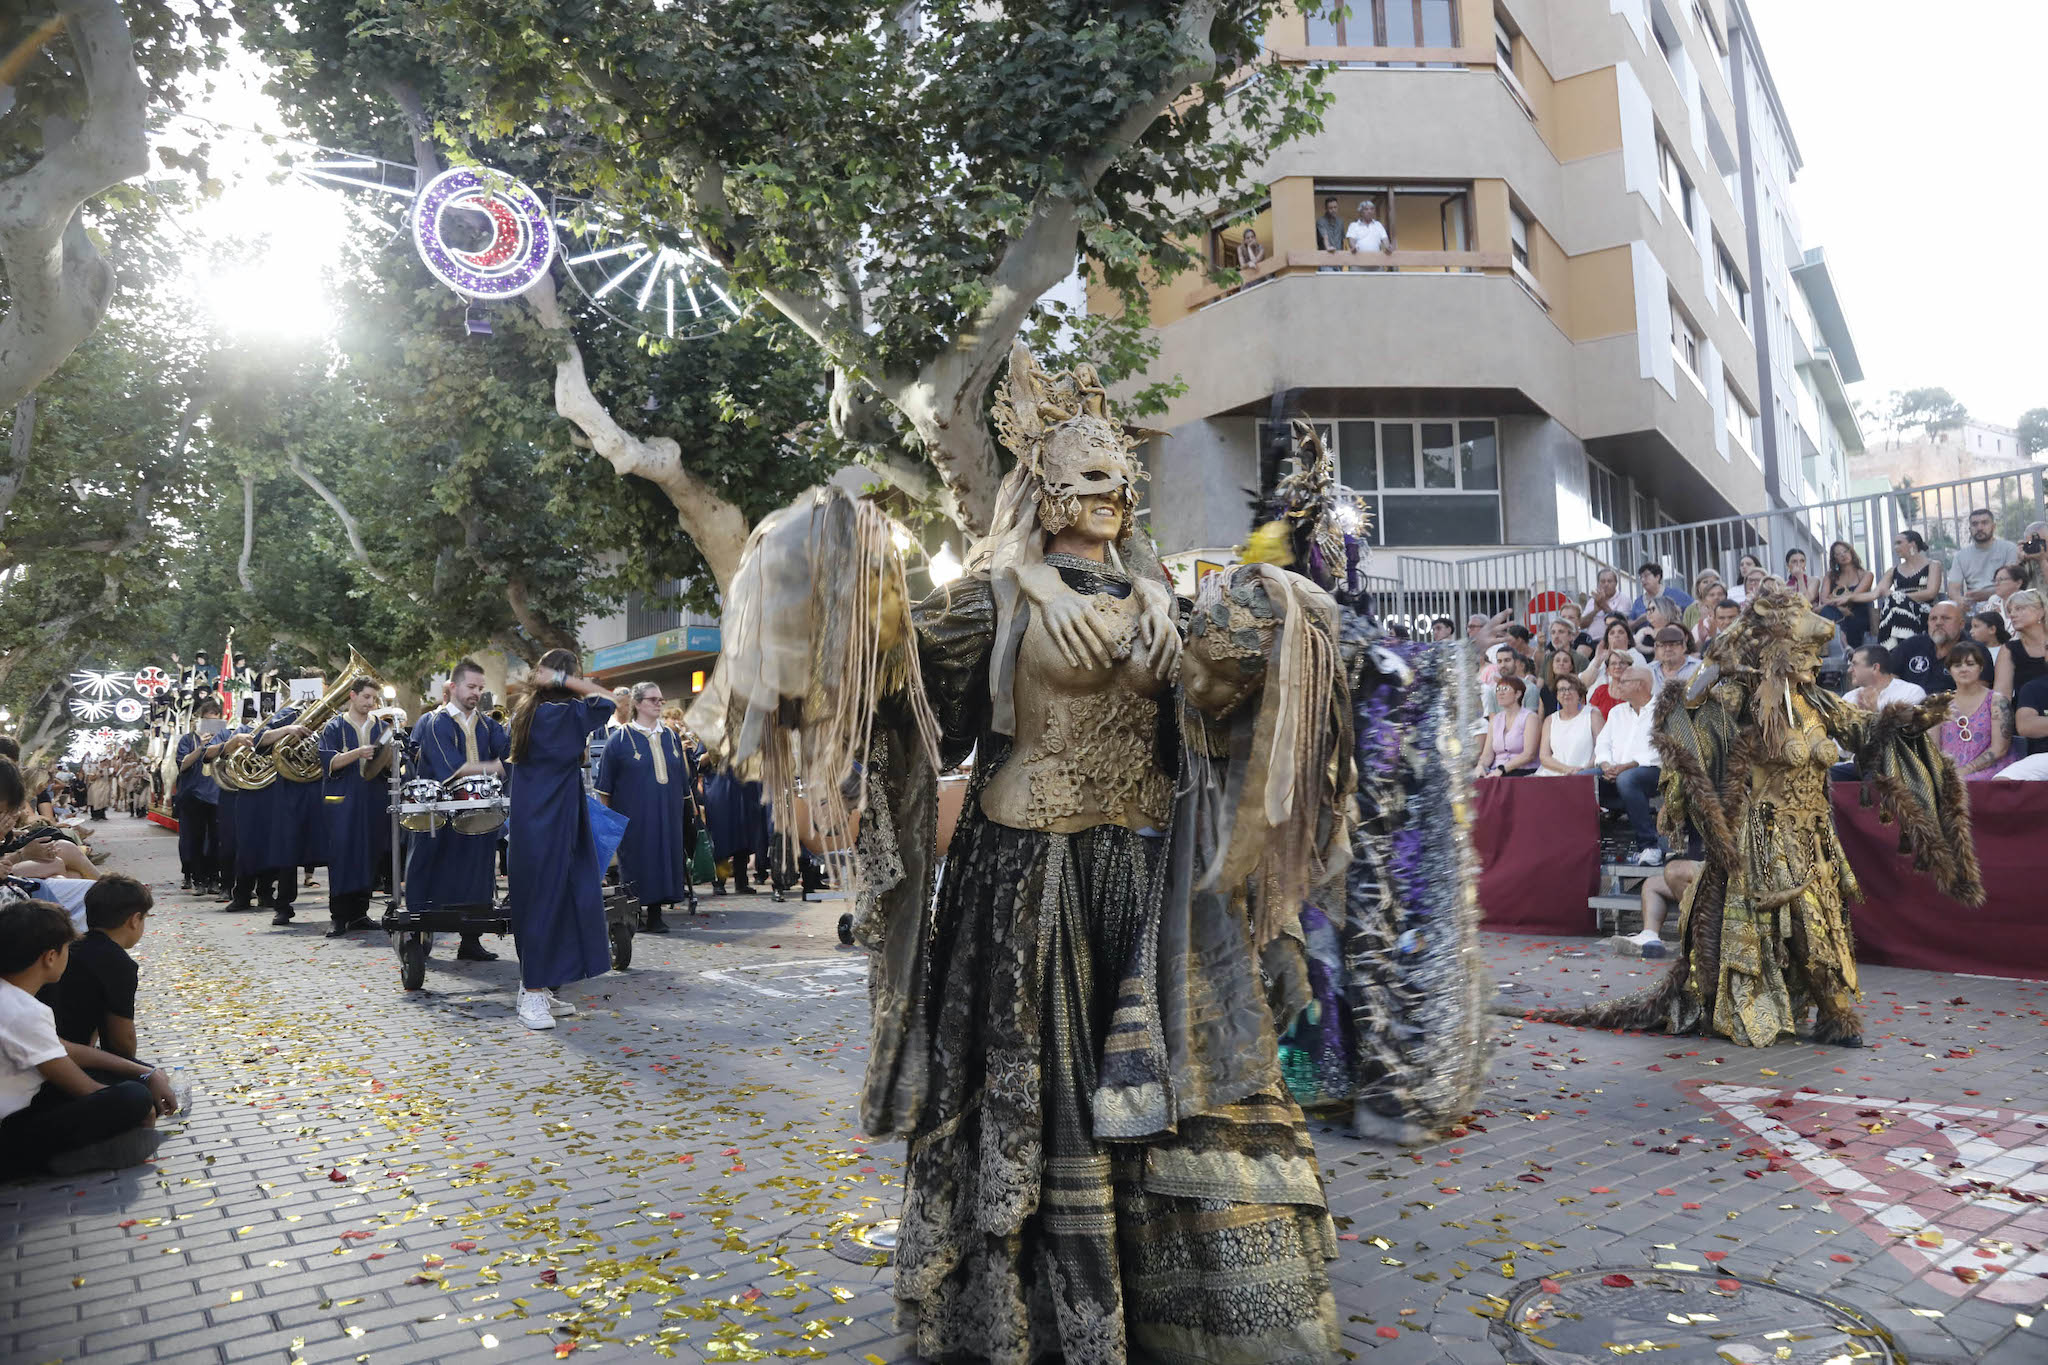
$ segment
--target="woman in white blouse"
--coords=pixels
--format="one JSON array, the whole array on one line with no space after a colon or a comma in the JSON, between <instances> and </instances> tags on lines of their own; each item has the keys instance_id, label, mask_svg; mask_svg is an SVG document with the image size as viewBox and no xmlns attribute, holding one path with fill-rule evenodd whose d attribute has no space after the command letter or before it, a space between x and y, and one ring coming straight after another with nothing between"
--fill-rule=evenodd
<instances>
[{"instance_id":1,"label":"woman in white blouse","mask_svg":"<svg viewBox=\"0 0 2048 1365\"><path fill-rule=\"evenodd\" d=\"M1594 747L1603 719L1597 710L1588 705L1585 687L1574 674L1561 673L1553 684L1558 710L1544 720L1539 755L1538 776L1561 776L1581 772L1592 766Z\"/></svg>"}]
</instances>

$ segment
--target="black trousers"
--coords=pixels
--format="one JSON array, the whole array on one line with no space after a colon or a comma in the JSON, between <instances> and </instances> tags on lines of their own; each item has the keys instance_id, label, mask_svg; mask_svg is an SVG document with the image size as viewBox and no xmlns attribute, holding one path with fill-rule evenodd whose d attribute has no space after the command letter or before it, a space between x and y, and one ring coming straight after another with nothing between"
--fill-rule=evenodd
<instances>
[{"instance_id":1,"label":"black trousers","mask_svg":"<svg viewBox=\"0 0 2048 1365\"><path fill-rule=\"evenodd\" d=\"M0 1176L40 1171L54 1154L106 1140L144 1124L154 1105L146 1082L89 1070L93 1079L103 1082L104 1088L84 1097L73 1097L52 1083L45 1082L27 1107L0 1121Z\"/></svg>"},{"instance_id":2,"label":"black trousers","mask_svg":"<svg viewBox=\"0 0 2048 1365\"><path fill-rule=\"evenodd\" d=\"M182 875L200 884L211 884L218 878L218 854L217 805L188 795L178 797L179 851Z\"/></svg>"},{"instance_id":3,"label":"black trousers","mask_svg":"<svg viewBox=\"0 0 2048 1365\"><path fill-rule=\"evenodd\" d=\"M373 891L367 889L353 892L330 892L329 898L331 917L335 924L346 924L367 918Z\"/></svg>"},{"instance_id":4,"label":"black trousers","mask_svg":"<svg viewBox=\"0 0 2048 1365\"><path fill-rule=\"evenodd\" d=\"M232 907L236 909L248 909L253 900L267 906L273 904L287 907L296 896L295 878L290 876L281 877L274 869L257 873L246 874L235 879L232 890ZM279 899L280 883L289 892L289 896Z\"/></svg>"}]
</instances>

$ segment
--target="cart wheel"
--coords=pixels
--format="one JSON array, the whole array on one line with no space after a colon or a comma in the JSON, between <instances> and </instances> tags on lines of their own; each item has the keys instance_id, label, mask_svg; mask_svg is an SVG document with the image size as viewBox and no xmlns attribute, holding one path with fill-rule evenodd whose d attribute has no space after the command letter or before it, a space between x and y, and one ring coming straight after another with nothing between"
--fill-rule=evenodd
<instances>
[{"instance_id":1,"label":"cart wheel","mask_svg":"<svg viewBox=\"0 0 2048 1365\"><path fill-rule=\"evenodd\" d=\"M402 987L408 991L420 990L423 986L428 952L428 941L426 935L419 933L409 933L401 935L397 945Z\"/></svg>"},{"instance_id":2,"label":"cart wheel","mask_svg":"<svg viewBox=\"0 0 2048 1365\"><path fill-rule=\"evenodd\" d=\"M853 923L853 917L851 913L842 913L837 922L837 930L839 941L844 945L850 945L854 944Z\"/></svg>"},{"instance_id":3,"label":"cart wheel","mask_svg":"<svg viewBox=\"0 0 2048 1365\"><path fill-rule=\"evenodd\" d=\"M634 929L629 925L613 925L611 932L612 960L614 969L622 971L630 967L633 951Z\"/></svg>"}]
</instances>

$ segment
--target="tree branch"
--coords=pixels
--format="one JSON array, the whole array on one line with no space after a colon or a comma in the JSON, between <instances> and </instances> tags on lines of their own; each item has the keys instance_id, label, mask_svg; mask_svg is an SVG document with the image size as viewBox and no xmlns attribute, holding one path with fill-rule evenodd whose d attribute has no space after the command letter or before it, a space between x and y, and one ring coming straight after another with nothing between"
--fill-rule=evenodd
<instances>
[{"instance_id":1,"label":"tree branch","mask_svg":"<svg viewBox=\"0 0 2048 1365\"><path fill-rule=\"evenodd\" d=\"M244 471L242 476L243 492L243 543L237 566L239 585L243 593L253 595L256 591L250 570L253 547L253 506L255 479L253 474Z\"/></svg>"},{"instance_id":2,"label":"tree branch","mask_svg":"<svg viewBox=\"0 0 2048 1365\"><path fill-rule=\"evenodd\" d=\"M376 581L387 586L396 586L389 577L374 565L362 539L358 521L339 498L305 465L299 452L295 450L289 455L289 469L326 503L342 526L354 556L366 573ZM421 601L415 594L401 588L407 597L416 603Z\"/></svg>"},{"instance_id":3,"label":"tree branch","mask_svg":"<svg viewBox=\"0 0 2048 1365\"><path fill-rule=\"evenodd\" d=\"M10 303L0 322L0 407L12 406L53 373L99 323L111 298L116 278L83 229L82 205L107 188L147 171L146 93L137 68L130 32L116 0L64 0L58 8L67 25L91 106L83 123L75 128L56 118L45 122L45 154L32 168L0 183L0 272L7 277Z\"/></svg>"},{"instance_id":4,"label":"tree branch","mask_svg":"<svg viewBox=\"0 0 2048 1365\"><path fill-rule=\"evenodd\" d=\"M30 393L15 404L10 441L8 466L0 474L0 528L4 528L12 503L25 479L32 451L36 420L37 398Z\"/></svg>"},{"instance_id":5,"label":"tree branch","mask_svg":"<svg viewBox=\"0 0 2048 1365\"><path fill-rule=\"evenodd\" d=\"M749 530L744 513L682 464L679 443L668 437L641 438L623 430L590 388L581 354L560 305L552 277L545 275L523 296L542 326L554 334L561 349L557 364L555 400L558 413L577 427L596 452L608 460L619 474L642 478L660 487L675 507L680 525L696 544L722 591L736 570Z\"/></svg>"},{"instance_id":6,"label":"tree branch","mask_svg":"<svg viewBox=\"0 0 2048 1365\"><path fill-rule=\"evenodd\" d=\"M442 165L438 152L431 138L431 124L425 112L423 102L417 90L409 83L392 78L385 82L387 92L402 111L412 138L417 182L417 188L423 189L428 182L440 173Z\"/></svg>"}]
</instances>

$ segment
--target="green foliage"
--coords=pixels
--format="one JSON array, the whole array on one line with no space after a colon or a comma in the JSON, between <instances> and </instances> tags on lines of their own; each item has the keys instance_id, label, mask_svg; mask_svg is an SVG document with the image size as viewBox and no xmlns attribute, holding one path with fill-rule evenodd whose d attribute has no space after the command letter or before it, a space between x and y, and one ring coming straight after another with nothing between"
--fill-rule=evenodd
<instances>
[{"instance_id":1,"label":"green foliage","mask_svg":"<svg viewBox=\"0 0 2048 1365\"><path fill-rule=\"evenodd\" d=\"M2019 447L2022 453L2031 457L2037 457L2048 453L2048 407L2037 407L2021 414L2017 426L2017 436Z\"/></svg>"},{"instance_id":2,"label":"green foliage","mask_svg":"<svg viewBox=\"0 0 2048 1365\"><path fill-rule=\"evenodd\" d=\"M1924 387L1891 394L1890 425L1895 432L1919 428L1931 439L1961 426L1968 417L1967 409L1943 387Z\"/></svg>"}]
</instances>

